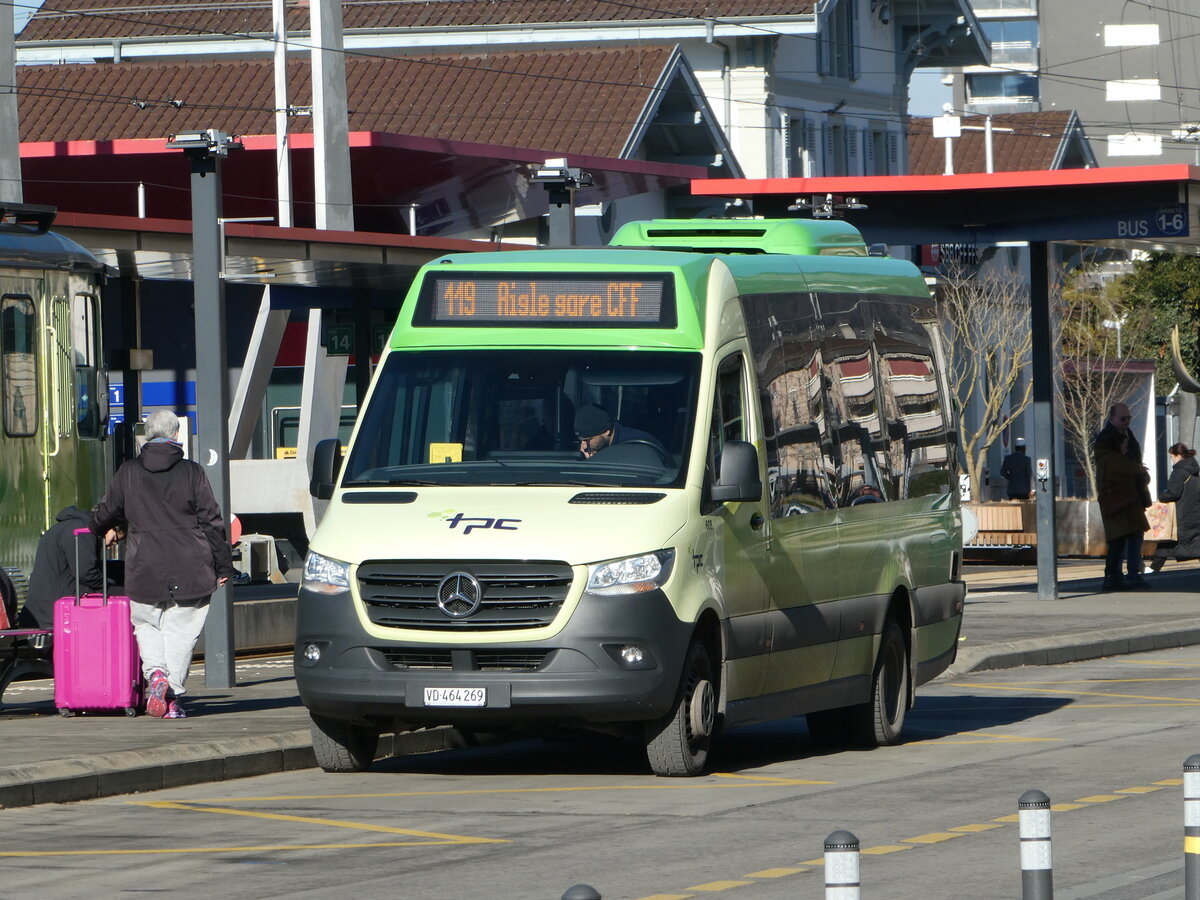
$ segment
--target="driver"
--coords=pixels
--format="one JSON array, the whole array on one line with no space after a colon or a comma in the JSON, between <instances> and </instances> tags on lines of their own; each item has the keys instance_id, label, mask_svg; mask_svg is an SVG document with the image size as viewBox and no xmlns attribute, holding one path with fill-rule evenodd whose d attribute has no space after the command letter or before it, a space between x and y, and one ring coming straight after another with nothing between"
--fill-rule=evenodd
<instances>
[{"instance_id":1,"label":"driver","mask_svg":"<svg viewBox=\"0 0 1200 900\"><path fill-rule=\"evenodd\" d=\"M574 421L574 429L581 453L587 460L600 451L612 445L630 441L637 441L649 443L661 451L662 444L651 434L619 423L603 408L593 405L587 405L580 408L576 413Z\"/></svg>"}]
</instances>

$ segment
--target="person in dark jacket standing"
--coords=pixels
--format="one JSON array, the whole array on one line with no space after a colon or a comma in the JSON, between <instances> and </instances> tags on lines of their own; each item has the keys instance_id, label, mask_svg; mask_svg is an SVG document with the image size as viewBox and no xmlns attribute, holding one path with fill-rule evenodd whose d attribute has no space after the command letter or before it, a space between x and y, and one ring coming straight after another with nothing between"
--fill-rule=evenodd
<instances>
[{"instance_id":1,"label":"person in dark jacket standing","mask_svg":"<svg viewBox=\"0 0 1200 900\"><path fill-rule=\"evenodd\" d=\"M1026 441L1022 438L1016 438L1014 452L1006 456L1002 462L1000 473L1007 481L1007 499L1024 500L1029 499L1032 493L1032 461L1026 454Z\"/></svg>"},{"instance_id":2,"label":"person in dark jacket standing","mask_svg":"<svg viewBox=\"0 0 1200 900\"><path fill-rule=\"evenodd\" d=\"M111 543L117 535L110 529L121 520L127 522L127 546L124 589L130 598L131 616L148 684L147 714L157 717L182 718L187 716L180 702L195 646L206 619L209 599L215 588L236 574L226 528L220 509L202 467L183 458L183 449L177 441L179 420L168 410L153 412L146 421L146 442L138 458L123 463L93 515L91 529Z\"/></svg>"},{"instance_id":3,"label":"person in dark jacket standing","mask_svg":"<svg viewBox=\"0 0 1200 900\"><path fill-rule=\"evenodd\" d=\"M18 628L49 629L53 627L54 604L61 597L74 596L77 588L76 553L78 548L78 587L81 592L98 591L103 587L98 542L90 534L81 539L77 549L74 529L90 527L90 514L73 506L67 506L56 515L56 523L45 532L39 541L28 586L26 601L16 622Z\"/></svg>"},{"instance_id":4,"label":"person in dark jacket standing","mask_svg":"<svg viewBox=\"0 0 1200 900\"><path fill-rule=\"evenodd\" d=\"M1176 502L1176 521L1177 541L1172 545L1161 542L1156 548L1150 565L1155 572L1160 571L1168 557L1179 561L1200 558L1200 466L1196 459L1196 451L1181 443L1176 443L1167 450L1174 464L1165 488L1160 494L1160 501L1165 503Z\"/></svg>"},{"instance_id":5,"label":"person in dark jacket standing","mask_svg":"<svg viewBox=\"0 0 1200 900\"><path fill-rule=\"evenodd\" d=\"M1131 414L1126 404L1116 404L1109 410L1109 420L1096 437L1093 447L1099 493L1098 499L1107 545L1103 590L1145 589L1148 585L1141 573L1141 553L1144 533L1149 527L1144 511L1151 503L1148 491L1149 474L1142 464L1141 448L1130 428ZM1122 565L1128 562L1129 577L1122 577Z\"/></svg>"}]
</instances>

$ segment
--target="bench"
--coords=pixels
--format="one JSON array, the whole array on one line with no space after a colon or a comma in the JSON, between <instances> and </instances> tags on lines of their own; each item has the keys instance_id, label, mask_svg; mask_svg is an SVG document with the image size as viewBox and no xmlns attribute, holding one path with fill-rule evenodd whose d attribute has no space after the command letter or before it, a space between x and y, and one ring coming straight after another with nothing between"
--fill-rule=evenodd
<instances>
[{"instance_id":1,"label":"bench","mask_svg":"<svg viewBox=\"0 0 1200 900\"><path fill-rule=\"evenodd\" d=\"M52 644L52 631L43 629L25 629L13 628L9 618L8 609L15 608L16 590L7 571L0 571L0 608L0 706L2 706L4 693L12 682L31 677L53 677Z\"/></svg>"}]
</instances>

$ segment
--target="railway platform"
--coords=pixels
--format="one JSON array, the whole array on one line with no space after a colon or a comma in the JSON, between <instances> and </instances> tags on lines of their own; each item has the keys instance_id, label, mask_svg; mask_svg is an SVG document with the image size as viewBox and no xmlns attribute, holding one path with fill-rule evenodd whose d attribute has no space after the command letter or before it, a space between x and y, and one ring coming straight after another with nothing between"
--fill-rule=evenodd
<instances>
[{"instance_id":1,"label":"railway platform","mask_svg":"<svg viewBox=\"0 0 1200 900\"><path fill-rule=\"evenodd\" d=\"M60 717L54 707L51 680L18 681L5 695L0 718L0 808L87 799L223 780L315 766L306 716L293 680L290 655L239 659L236 688L206 689L201 664L190 678L187 720L127 719L123 715ZM1147 576L1151 590L1101 594L1102 563L1097 560L1060 560L1058 600L1038 601L1036 567L968 567L969 593L957 661L942 678L960 677L972 671L1032 665L1051 665L1082 659L1200 644L1200 563L1169 563L1162 572ZM463 739L451 729L431 729L381 739L380 754L395 755L434 751L461 745Z\"/></svg>"}]
</instances>

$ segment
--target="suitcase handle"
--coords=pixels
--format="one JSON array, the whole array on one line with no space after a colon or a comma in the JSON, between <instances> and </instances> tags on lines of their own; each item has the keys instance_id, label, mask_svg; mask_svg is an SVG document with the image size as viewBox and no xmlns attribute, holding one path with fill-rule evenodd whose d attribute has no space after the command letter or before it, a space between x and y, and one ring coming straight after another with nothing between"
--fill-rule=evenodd
<instances>
[{"instance_id":1,"label":"suitcase handle","mask_svg":"<svg viewBox=\"0 0 1200 900\"><path fill-rule=\"evenodd\" d=\"M73 532L75 539L75 605L79 606L82 598L82 588L80 574L79 543L79 538L84 535L92 535L91 528L75 528ZM102 574L102 599L106 606L108 599L107 586L107 557L106 548L102 548L99 554L101 562Z\"/></svg>"}]
</instances>

